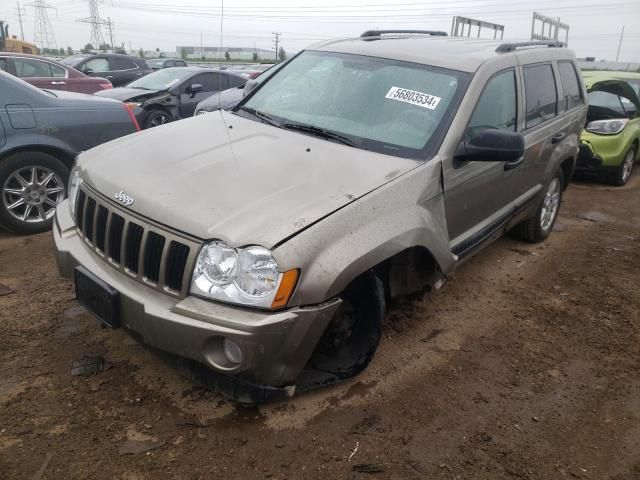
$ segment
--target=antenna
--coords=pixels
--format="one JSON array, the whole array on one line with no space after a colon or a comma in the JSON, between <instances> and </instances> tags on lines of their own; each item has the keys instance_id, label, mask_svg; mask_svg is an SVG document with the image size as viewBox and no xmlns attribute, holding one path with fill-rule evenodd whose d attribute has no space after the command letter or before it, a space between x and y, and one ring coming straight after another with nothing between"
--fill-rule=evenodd
<instances>
[{"instance_id":1,"label":"antenna","mask_svg":"<svg viewBox=\"0 0 640 480\"><path fill-rule=\"evenodd\" d=\"M101 45L105 45L105 40L102 31L102 25L107 25L111 28L110 23L101 18L99 14L98 6L103 0L88 0L90 15L89 17L78 20L79 22L91 24L91 33L90 42L94 49L99 50Z\"/></svg>"},{"instance_id":2,"label":"antenna","mask_svg":"<svg viewBox=\"0 0 640 480\"><path fill-rule=\"evenodd\" d=\"M33 2L25 5L34 8L35 12L34 39L36 44L42 48L51 49L57 48L55 36L51 23L49 19L47 10L56 8L47 4L46 4L44 0L34 0Z\"/></svg>"}]
</instances>

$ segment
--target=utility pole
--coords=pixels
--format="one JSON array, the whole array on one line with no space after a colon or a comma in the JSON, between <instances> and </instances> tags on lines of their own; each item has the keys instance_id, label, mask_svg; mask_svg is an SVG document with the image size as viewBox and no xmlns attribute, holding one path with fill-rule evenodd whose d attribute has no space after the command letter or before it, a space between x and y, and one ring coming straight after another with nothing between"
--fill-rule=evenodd
<instances>
[{"instance_id":1,"label":"utility pole","mask_svg":"<svg viewBox=\"0 0 640 480\"><path fill-rule=\"evenodd\" d=\"M274 37L275 47L275 63L279 63L278 61L278 57L279 49L278 51L279 43L279 38L281 34L280 32L272 32L275 38Z\"/></svg>"},{"instance_id":2,"label":"utility pole","mask_svg":"<svg viewBox=\"0 0 640 480\"><path fill-rule=\"evenodd\" d=\"M200 54L201 60L203 60L205 56L204 57L203 40L203 33L201 30L200 41Z\"/></svg>"},{"instance_id":3,"label":"utility pole","mask_svg":"<svg viewBox=\"0 0 640 480\"><path fill-rule=\"evenodd\" d=\"M19 1L17 3L17 11L19 19L20 30L21 34L21 39L24 40L23 26L22 19L22 12L21 7Z\"/></svg>"},{"instance_id":4,"label":"utility pole","mask_svg":"<svg viewBox=\"0 0 640 480\"><path fill-rule=\"evenodd\" d=\"M109 17L108 16L107 25L109 32L110 41L112 49L112 52L116 53L115 52L113 36L113 25Z\"/></svg>"},{"instance_id":5,"label":"utility pole","mask_svg":"<svg viewBox=\"0 0 640 480\"><path fill-rule=\"evenodd\" d=\"M623 24L617 52L616 59L616 63L617 61L618 63L620 54L622 42L623 42L623 39L625 27Z\"/></svg>"}]
</instances>

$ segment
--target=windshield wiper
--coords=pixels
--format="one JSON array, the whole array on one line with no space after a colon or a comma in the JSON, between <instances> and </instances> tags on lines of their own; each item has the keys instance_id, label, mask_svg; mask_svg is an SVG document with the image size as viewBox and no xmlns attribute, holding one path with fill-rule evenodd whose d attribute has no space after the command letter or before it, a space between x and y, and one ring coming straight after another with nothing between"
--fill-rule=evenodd
<instances>
[{"instance_id":1,"label":"windshield wiper","mask_svg":"<svg viewBox=\"0 0 640 480\"><path fill-rule=\"evenodd\" d=\"M282 125L267 114L249 107L242 106L237 109L240 110L245 111L253 115L261 120L265 123L272 125L272 126L281 127Z\"/></svg>"},{"instance_id":2,"label":"windshield wiper","mask_svg":"<svg viewBox=\"0 0 640 480\"><path fill-rule=\"evenodd\" d=\"M323 138L336 141L345 145L354 147L357 145L352 140L345 136L339 134L316 126L293 123L285 123L280 126L283 128L311 134Z\"/></svg>"}]
</instances>

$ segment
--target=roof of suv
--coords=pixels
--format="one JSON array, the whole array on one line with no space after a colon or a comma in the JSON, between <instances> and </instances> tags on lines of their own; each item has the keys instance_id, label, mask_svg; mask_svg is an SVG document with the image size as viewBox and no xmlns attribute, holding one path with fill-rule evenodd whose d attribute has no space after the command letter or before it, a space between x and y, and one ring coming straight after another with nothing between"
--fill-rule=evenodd
<instances>
[{"instance_id":1,"label":"roof of suv","mask_svg":"<svg viewBox=\"0 0 640 480\"><path fill-rule=\"evenodd\" d=\"M550 48L542 46L536 46L532 48L522 48L512 52L499 53L495 50L502 45L513 42L498 40L483 40L454 37L418 35L396 35L342 39L316 43L309 50L337 52L400 60L469 72L475 72L481 64L501 56L518 54L518 56L526 55L530 52L539 52L544 48L549 51L549 59L564 58L574 58L573 52L565 48Z\"/></svg>"}]
</instances>

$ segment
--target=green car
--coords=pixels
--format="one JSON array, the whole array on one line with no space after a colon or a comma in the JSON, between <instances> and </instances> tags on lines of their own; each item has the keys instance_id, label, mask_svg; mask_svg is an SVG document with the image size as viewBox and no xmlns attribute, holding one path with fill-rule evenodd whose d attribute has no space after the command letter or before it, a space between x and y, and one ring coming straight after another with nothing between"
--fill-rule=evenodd
<instances>
[{"instance_id":1,"label":"green car","mask_svg":"<svg viewBox=\"0 0 640 480\"><path fill-rule=\"evenodd\" d=\"M640 141L640 101L638 94L640 87L640 73L602 71L582 72L588 95L589 104L586 127L581 136L580 152L576 167L577 173L594 175L617 186L625 185L630 177L634 164L638 158Z\"/></svg>"}]
</instances>

